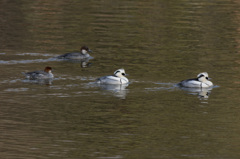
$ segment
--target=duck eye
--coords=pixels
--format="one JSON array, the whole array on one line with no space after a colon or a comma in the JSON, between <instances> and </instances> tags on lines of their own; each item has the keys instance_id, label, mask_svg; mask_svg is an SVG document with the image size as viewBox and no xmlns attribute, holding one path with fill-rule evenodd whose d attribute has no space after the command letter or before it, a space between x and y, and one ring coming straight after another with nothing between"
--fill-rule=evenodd
<instances>
[{"instance_id":1,"label":"duck eye","mask_svg":"<svg viewBox=\"0 0 240 159\"><path fill-rule=\"evenodd\" d=\"M205 78L208 80L208 77Z\"/></svg>"},{"instance_id":2,"label":"duck eye","mask_svg":"<svg viewBox=\"0 0 240 159\"><path fill-rule=\"evenodd\" d=\"M125 73L122 73L123 76L125 76Z\"/></svg>"}]
</instances>

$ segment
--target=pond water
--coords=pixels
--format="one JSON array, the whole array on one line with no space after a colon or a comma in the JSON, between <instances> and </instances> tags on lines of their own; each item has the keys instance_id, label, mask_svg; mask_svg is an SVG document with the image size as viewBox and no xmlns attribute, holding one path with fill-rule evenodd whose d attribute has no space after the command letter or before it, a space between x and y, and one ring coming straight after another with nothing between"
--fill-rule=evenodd
<instances>
[{"instance_id":1,"label":"pond water","mask_svg":"<svg viewBox=\"0 0 240 159\"><path fill-rule=\"evenodd\" d=\"M159 158L170 159L175 158L212 159L227 158L236 159L240 158L239 146L240 140L240 76L240 2L236 0L175 0L169 1L143 0L133 1L129 0L117 1L92 0L88 1L65 0L61 1L31 1L23 0L19 1L1 0L0 5L0 102L0 156L7 159L56 158L66 158L70 159L83 158ZM215 86L211 90L181 89L175 86L181 80L195 77L201 72L207 72ZM93 83L98 77L110 75L119 68L124 68L131 83L125 86L100 86ZM49 83L41 83L25 80L22 72L42 70L47 66L52 66L55 79ZM54 57L65 53L79 50L84 44L94 51L90 54L93 58L86 62L58 60Z\"/></svg>"}]
</instances>

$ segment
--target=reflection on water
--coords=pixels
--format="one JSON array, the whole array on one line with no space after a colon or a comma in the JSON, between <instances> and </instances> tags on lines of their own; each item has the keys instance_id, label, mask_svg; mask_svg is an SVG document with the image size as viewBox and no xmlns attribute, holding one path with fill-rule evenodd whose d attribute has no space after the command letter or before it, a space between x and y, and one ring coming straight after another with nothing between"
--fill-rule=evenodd
<instances>
[{"instance_id":1,"label":"reflection on water","mask_svg":"<svg viewBox=\"0 0 240 159\"><path fill-rule=\"evenodd\" d=\"M84 68L89 67L93 64L88 61L90 60L84 60L86 61L81 61L81 67Z\"/></svg>"},{"instance_id":2,"label":"reflection on water","mask_svg":"<svg viewBox=\"0 0 240 159\"><path fill-rule=\"evenodd\" d=\"M57 60L64 61L65 61L73 63L80 63L82 68L90 67L92 64L92 63L88 61L94 58L92 57L88 57L90 58L81 59L77 60L79 59L59 59Z\"/></svg>"},{"instance_id":3,"label":"reflection on water","mask_svg":"<svg viewBox=\"0 0 240 159\"><path fill-rule=\"evenodd\" d=\"M123 84L119 85L115 84L116 85L112 84L101 84L97 83L97 84L101 89L105 91L109 91L113 96L123 99L125 99L127 94L129 90L125 88L128 87L129 84Z\"/></svg>"},{"instance_id":4,"label":"reflection on water","mask_svg":"<svg viewBox=\"0 0 240 159\"><path fill-rule=\"evenodd\" d=\"M181 89L188 92L189 94L198 95L199 98L202 99L208 99L212 89L213 89L213 87L207 88L193 88L179 87Z\"/></svg>"}]
</instances>

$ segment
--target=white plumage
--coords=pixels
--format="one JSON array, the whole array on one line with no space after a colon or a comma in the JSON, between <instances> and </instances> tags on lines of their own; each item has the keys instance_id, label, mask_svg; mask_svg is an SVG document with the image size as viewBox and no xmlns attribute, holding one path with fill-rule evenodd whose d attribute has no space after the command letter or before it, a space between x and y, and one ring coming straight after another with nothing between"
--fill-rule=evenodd
<instances>
[{"instance_id":1,"label":"white plumage","mask_svg":"<svg viewBox=\"0 0 240 159\"><path fill-rule=\"evenodd\" d=\"M179 83L180 86L187 87L203 88L205 88L213 86L213 83L207 79L210 79L208 78L208 74L207 72L203 72L203 73L198 74L197 78L190 79L184 80Z\"/></svg>"},{"instance_id":2,"label":"white plumage","mask_svg":"<svg viewBox=\"0 0 240 159\"><path fill-rule=\"evenodd\" d=\"M119 69L115 71L114 74L115 75L104 76L97 79L97 83L104 84L125 84L129 82L129 80L124 76L126 76L125 71L124 69Z\"/></svg>"}]
</instances>

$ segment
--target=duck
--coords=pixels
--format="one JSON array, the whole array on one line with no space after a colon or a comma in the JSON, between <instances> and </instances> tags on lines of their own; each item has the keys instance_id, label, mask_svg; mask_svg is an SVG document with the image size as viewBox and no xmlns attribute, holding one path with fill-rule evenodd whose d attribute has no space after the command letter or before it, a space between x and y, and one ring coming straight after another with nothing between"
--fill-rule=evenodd
<instances>
[{"instance_id":1,"label":"duck","mask_svg":"<svg viewBox=\"0 0 240 159\"><path fill-rule=\"evenodd\" d=\"M97 79L97 83L102 84L126 84L130 81L125 77L126 75L125 71L122 67L121 69L116 70L113 75L104 76Z\"/></svg>"},{"instance_id":2,"label":"duck","mask_svg":"<svg viewBox=\"0 0 240 159\"><path fill-rule=\"evenodd\" d=\"M194 88L208 88L213 86L213 84L210 80L209 82L209 77L207 72L201 72L203 73L199 73L197 76L197 78L189 79L181 81L178 85L183 87Z\"/></svg>"},{"instance_id":3,"label":"duck","mask_svg":"<svg viewBox=\"0 0 240 159\"><path fill-rule=\"evenodd\" d=\"M66 59L79 60L86 59L91 57L88 53L93 51L91 50L86 46L82 46L80 50L80 52L67 53L59 56L56 58L61 59Z\"/></svg>"},{"instance_id":4,"label":"duck","mask_svg":"<svg viewBox=\"0 0 240 159\"><path fill-rule=\"evenodd\" d=\"M45 69L40 71L36 71L24 73L24 75L25 75L27 79L34 80L40 80L47 79L51 79L55 76L52 74L52 68L48 66L46 67L45 68Z\"/></svg>"}]
</instances>

